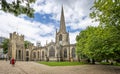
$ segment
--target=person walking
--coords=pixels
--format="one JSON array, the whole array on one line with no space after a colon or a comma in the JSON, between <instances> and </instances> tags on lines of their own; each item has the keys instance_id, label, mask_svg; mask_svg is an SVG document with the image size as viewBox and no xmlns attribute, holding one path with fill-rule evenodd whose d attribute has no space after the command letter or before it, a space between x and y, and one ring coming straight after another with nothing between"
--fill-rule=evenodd
<instances>
[{"instance_id":1,"label":"person walking","mask_svg":"<svg viewBox=\"0 0 120 74\"><path fill-rule=\"evenodd\" d=\"M15 66L15 59L13 57L10 62L11 65L12 63L12 66Z\"/></svg>"}]
</instances>

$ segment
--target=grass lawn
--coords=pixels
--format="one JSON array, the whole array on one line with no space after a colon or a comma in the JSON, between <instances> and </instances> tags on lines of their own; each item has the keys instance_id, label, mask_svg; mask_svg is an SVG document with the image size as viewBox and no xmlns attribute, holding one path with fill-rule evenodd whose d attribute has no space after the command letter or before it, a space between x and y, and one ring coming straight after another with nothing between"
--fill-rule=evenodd
<instances>
[{"instance_id":1,"label":"grass lawn","mask_svg":"<svg viewBox=\"0 0 120 74\"><path fill-rule=\"evenodd\" d=\"M111 64L106 62L102 62L99 64L106 65L111 65ZM113 63L114 66L120 66L120 63Z\"/></svg>"},{"instance_id":2,"label":"grass lawn","mask_svg":"<svg viewBox=\"0 0 120 74\"><path fill-rule=\"evenodd\" d=\"M44 64L50 66L69 66L82 65L86 63L81 62L39 62L37 63Z\"/></svg>"}]
</instances>

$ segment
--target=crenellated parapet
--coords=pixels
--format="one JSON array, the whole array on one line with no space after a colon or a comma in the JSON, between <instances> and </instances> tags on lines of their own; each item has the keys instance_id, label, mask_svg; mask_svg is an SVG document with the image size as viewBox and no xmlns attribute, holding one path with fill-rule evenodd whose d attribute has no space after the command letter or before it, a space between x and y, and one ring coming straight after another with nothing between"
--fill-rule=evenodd
<instances>
[{"instance_id":1,"label":"crenellated parapet","mask_svg":"<svg viewBox=\"0 0 120 74\"><path fill-rule=\"evenodd\" d=\"M24 35L21 34L20 36L18 33L14 32L12 33L10 33L10 40L15 40L24 41Z\"/></svg>"}]
</instances>

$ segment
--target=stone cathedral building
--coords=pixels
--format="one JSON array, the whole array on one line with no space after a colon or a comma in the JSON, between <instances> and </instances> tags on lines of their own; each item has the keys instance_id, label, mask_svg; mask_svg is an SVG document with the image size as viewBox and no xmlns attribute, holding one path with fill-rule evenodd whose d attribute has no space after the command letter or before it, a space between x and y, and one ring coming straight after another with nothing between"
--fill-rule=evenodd
<instances>
[{"instance_id":1,"label":"stone cathedral building","mask_svg":"<svg viewBox=\"0 0 120 74\"><path fill-rule=\"evenodd\" d=\"M45 46L41 46L39 42L38 41L37 46L32 45L34 44L29 44L27 47L27 49L25 49L24 44L24 36L22 35L20 35L15 32L10 34L10 40L9 45L8 56L11 58L15 58L17 60L26 61L24 60L31 61L29 60L40 61L47 61L45 60L50 61L68 61L70 60L77 61L76 51L75 47L76 48L75 44L70 44L69 34L66 30L66 28L64 16L64 11L62 6L62 8L60 20L60 27L59 31L56 30L55 42L51 41L50 43L46 43L46 45Z\"/></svg>"}]
</instances>

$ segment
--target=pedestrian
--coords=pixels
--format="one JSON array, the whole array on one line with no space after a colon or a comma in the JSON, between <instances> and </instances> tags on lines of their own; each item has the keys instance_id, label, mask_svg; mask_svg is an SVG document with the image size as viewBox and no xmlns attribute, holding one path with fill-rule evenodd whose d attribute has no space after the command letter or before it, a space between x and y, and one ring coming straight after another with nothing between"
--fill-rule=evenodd
<instances>
[{"instance_id":1,"label":"pedestrian","mask_svg":"<svg viewBox=\"0 0 120 74\"><path fill-rule=\"evenodd\" d=\"M13 57L10 61L10 64L12 64L12 66L15 66L15 59Z\"/></svg>"}]
</instances>

